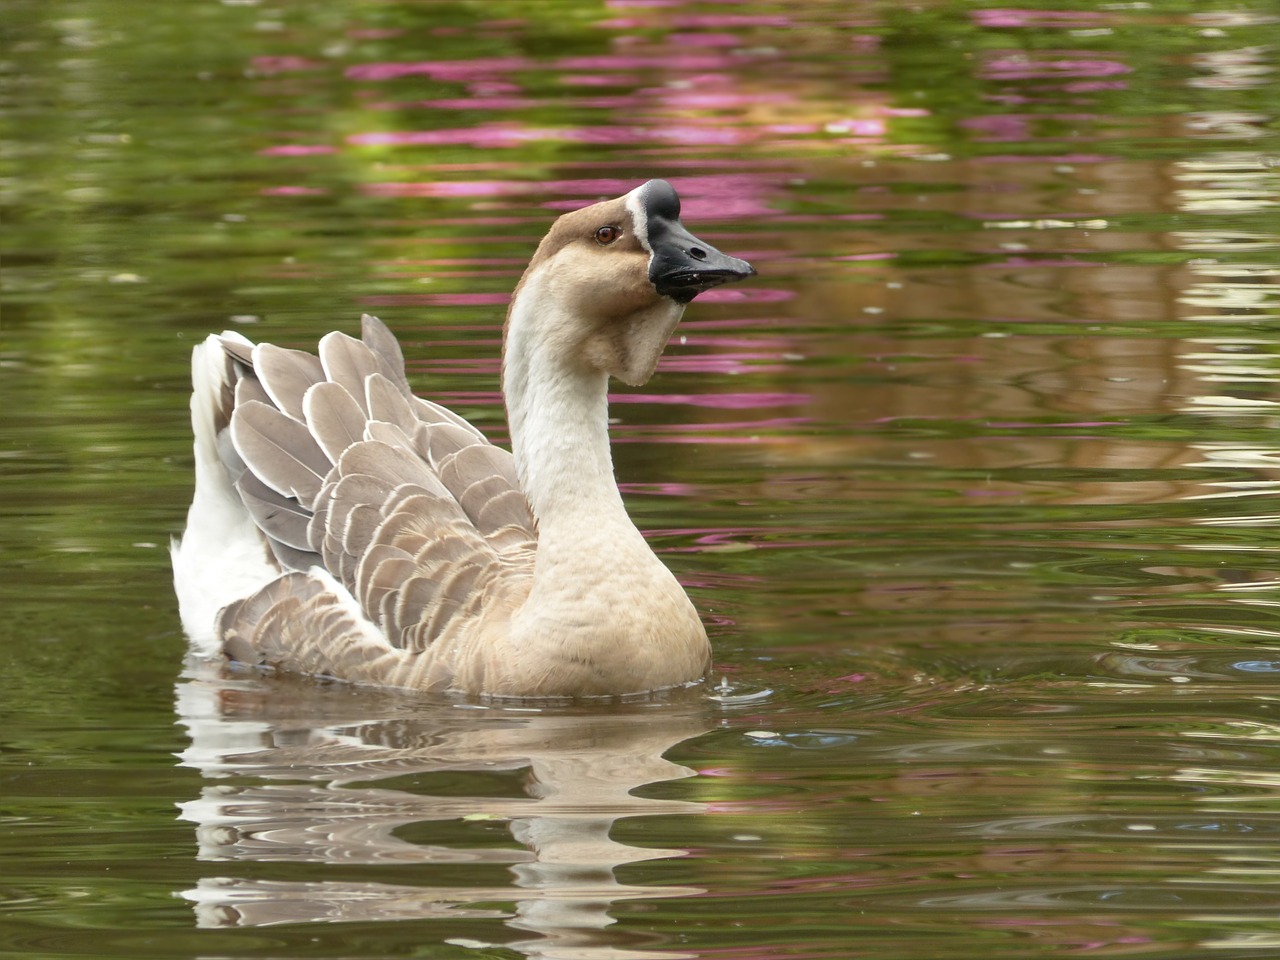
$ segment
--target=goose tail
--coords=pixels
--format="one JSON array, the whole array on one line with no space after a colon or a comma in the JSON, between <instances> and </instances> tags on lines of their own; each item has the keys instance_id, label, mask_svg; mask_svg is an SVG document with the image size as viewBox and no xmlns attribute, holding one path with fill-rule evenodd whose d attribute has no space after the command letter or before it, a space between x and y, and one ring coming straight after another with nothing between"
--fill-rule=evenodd
<instances>
[{"instance_id":1,"label":"goose tail","mask_svg":"<svg viewBox=\"0 0 1280 960\"><path fill-rule=\"evenodd\" d=\"M208 338L193 349L191 413L194 436L195 489L183 537L171 539L170 553L181 622L197 656L219 656L221 644L215 629L219 609L257 590L280 575L281 570L233 483L244 467L231 442L229 426L240 371L233 353L237 345L252 350L252 343L237 333L228 331Z\"/></svg>"}]
</instances>

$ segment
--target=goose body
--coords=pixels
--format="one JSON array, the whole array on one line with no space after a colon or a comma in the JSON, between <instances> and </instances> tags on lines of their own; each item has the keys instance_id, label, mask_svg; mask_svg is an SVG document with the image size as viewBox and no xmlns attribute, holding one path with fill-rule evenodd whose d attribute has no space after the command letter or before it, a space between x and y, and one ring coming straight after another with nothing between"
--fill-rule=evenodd
<instances>
[{"instance_id":1,"label":"goose body","mask_svg":"<svg viewBox=\"0 0 1280 960\"><path fill-rule=\"evenodd\" d=\"M616 695L654 690L700 679L709 665L709 640L691 601L627 516L613 474L607 427L607 382L610 374L633 386L648 380L687 303L705 289L754 274L752 267L699 241L680 224L678 195L666 182L654 179L623 196L560 216L539 246L513 295L504 332L503 386L513 448L509 454L451 411L411 393L399 344L380 320L365 316L359 341L336 331L322 338L316 354L251 342L233 331L209 337L192 352L196 487L184 535L171 549L181 620L197 653L383 687L523 697Z\"/></svg>"}]
</instances>

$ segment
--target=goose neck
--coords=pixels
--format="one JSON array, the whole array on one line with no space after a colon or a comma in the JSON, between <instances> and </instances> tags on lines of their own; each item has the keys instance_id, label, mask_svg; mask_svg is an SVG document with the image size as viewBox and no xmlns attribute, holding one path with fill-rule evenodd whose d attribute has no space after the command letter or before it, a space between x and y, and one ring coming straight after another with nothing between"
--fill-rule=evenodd
<instances>
[{"instance_id":1,"label":"goose neck","mask_svg":"<svg viewBox=\"0 0 1280 960\"><path fill-rule=\"evenodd\" d=\"M620 522L631 528L614 477L608 431L607 373L590 368L565 352L566 332L579 328L574 318L563 315L537 295L516 298L509 318L503 368L503 384L514 456L521 484L539 525L541 539L564 525L609 525Z\"/></svg>"}]
</instances>

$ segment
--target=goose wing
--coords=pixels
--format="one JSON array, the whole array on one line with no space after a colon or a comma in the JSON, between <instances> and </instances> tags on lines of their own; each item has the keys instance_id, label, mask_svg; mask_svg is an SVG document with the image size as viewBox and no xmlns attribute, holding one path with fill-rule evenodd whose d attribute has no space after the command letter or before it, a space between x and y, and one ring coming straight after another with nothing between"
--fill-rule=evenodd
<instances>
[{"instance_id":1,"label":"goose wing","mask_svg":"<svg viewBox=\"0 0 1280 960\"><path fill-rule=\"evenodd\" d=\"M218 626L227 653L236 659L354 678L370 669L369 657L388 654L401 661L476 618L487 605L517 602L527 589L536 543L535 522L518 484L513 458L461 417L410 392L400 347L382 321L365 315L361 340L333 332L320 341L318 355L224 336L220 341L237 374L223 459L241 499L282 571L280 578L221 611Z\"/></svg>"}]
</instances>

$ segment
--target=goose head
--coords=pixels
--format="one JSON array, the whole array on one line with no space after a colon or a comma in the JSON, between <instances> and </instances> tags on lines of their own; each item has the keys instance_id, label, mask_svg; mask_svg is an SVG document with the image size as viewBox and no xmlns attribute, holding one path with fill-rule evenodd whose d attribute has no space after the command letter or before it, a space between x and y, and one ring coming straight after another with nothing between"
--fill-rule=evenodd
<instances>
[{"instance_id":1,"label":"goose head","mask_svg":"<svg viewBox=\"0 0 1280 960\"><path fill-rule=\"evenodd\" d=\"M539 352L565 366L612 375L632 386L646 383L687 304L705 290L755 275L752 265L727 255L690 233L680 221L680 197L669 183L655 178L620 197L567 213L557 219L539 246L516 291L508 317L506 336L509 355L517 345L525 352L536 342Z\"/></svg>"}]
</instances>

